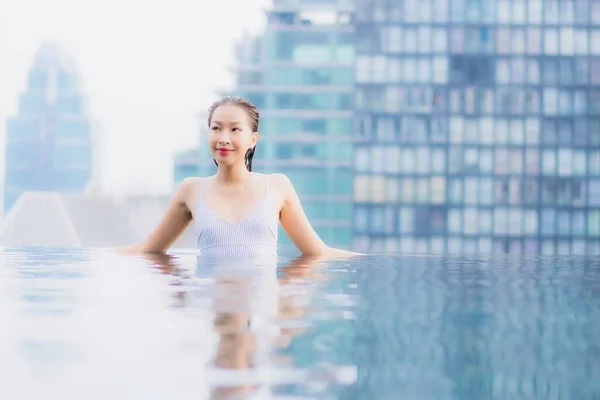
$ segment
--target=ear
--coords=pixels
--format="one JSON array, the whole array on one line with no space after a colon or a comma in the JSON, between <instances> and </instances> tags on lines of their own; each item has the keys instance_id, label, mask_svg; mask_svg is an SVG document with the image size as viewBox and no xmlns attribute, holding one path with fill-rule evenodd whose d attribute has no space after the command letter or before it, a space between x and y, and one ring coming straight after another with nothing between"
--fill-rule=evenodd
<instances>
[{"instance_id":1,"label":"ear","mask_svg":"<svg viewBox=\"0 0 600 400\"><path fill-rule=\"evenodd\" d=\"M258 142L259 134L258 132L253 132L252 135L252 141L253 147L256 146L257 142Z\"/></svg>"}]
</instances>

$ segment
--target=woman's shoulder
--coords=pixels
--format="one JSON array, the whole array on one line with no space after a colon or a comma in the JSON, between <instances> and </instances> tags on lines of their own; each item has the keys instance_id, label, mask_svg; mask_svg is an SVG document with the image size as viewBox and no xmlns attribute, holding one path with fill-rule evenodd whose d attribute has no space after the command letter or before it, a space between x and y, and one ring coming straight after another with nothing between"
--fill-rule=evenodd
<instances>
[{"instance_id":1,"label":"woman's shoulder","mask_svg":"<svg viewBox=\"0 0 600 400\"><path fill-rule=\"evenodd\" d=\"M270 173L268 174L260 174L265 176L268 180L269 184L272 184L282 188L287 187L292 184L289 178L285 174L281 173Z\"/></svg>"},{"instance_id":2,"label":"woman's shoulder","mask_svg":"<svg viewBox=\"0 0 600 400\"><path fill-rule=\"evenodd\" d=\"M285 198L289 195L294 193L294 187L288 176L282 173L269 173L271 174L266 174L270 187L275 187L277 191L281 193Z\"/></svg>"},{"instance_id":3,"label":"woman's shoulder","mask_svg":"<svg viewBox=\"0 0 600 400\"><path fill-rule=\"evenodd\" d=\"M179 186L183 189L187 190L196 188L207 178L201 177L185 177L181 182Z\"/></svg>"},{"instance_id":4,"label":"woman's shoulder","mask_svg":"<svg viewBox=\"0 0 600 400\"><path fill-rule=\"evenodd\" d=\"M181 197L187 200L197 197L200 188L206 178L202 177L188 177L183 179L179 185L175 194L179 193Z\"/></svg>"}]
</instances>

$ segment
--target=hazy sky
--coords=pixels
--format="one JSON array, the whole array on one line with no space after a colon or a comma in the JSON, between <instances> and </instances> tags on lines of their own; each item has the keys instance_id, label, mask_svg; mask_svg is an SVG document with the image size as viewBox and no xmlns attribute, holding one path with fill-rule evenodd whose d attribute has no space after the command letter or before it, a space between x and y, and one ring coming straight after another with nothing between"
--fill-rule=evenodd
<instances>
[{"instance_id":1,"label":"hazy sky","mask_svg":"<svg viewBox=\"0 0 600 400\"><path fill-rule=\"evenodd\" d=\"M233 77L227 69L233 62L234 41L246 31L257 32L264 25L262 9L271 2L264 0L0 0L0 176L4 175L4 136L7 116L16 112L18 96L25 86L27 71L31 67L36 49L46 40L63 43L76 60L93 117L99 124L103 137L103 164L101 180L104 189L112 193L121 193L125 190L153 192L170 190L173 152L194 146L197 142L199 122L196 115L215 99L214 89L231 86Z\"/></svg>"}]
</instances>

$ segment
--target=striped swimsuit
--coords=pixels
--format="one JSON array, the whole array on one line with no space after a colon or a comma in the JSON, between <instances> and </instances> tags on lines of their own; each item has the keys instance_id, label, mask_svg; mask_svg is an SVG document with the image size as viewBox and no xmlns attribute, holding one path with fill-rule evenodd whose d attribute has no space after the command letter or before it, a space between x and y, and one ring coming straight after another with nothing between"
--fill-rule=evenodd
<instances>
[{"instance_id":1,"label":"striped swimsuit","mask_svg":"<svg viewBox=\"0 0 600 400\"><path fill-rule=\"evenodd\" d=\"M202 305L207 300L215 313L249 313L249 330L260 333L255 336L257 340L254 362L269 368L272 350L272 344L279 335L279 327L276 322L279 312L279 283L277 275L277 253L279 217L269 191L268 179L265 175L266 183L264 196L258 204L247 216L236 222L231 222L224 219L205 202L203 190L204 182L200 184L199 196L196 207L195 230L199 252L197 268L194 274L199 289L192 292ZM272 398L268 390L257 394L258 398Z\"/></svg>"},{"instance_id":2,"label":"striped swimsuit","mask_svg":"<svg viewBox=\"0 0 600 400\"><path fill-rule=\"evenodd\" d=\"M268 179L265 175L266 185L264 196L257 206L245 217L238 221L234 222L227 221L218 214L206 203L203 193L204 182L200 186L199 197L196 207L195 229L198 247L201 257L217 261L228 260L246 260L266 257L270 258L277 256L278 233L279 219L270 195Z\"/></svg>"}]
</instances>

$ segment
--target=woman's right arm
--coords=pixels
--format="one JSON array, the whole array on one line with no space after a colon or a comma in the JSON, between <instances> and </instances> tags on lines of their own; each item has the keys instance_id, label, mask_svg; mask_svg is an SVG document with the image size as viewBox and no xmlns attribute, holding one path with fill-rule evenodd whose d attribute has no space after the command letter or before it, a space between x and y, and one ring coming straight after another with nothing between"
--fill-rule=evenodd
<instances>
[{"instance_id":1,"label":"woman's right arm","mask_svg":"<svg viewBox=\"0 0 600 400\"><path fill-rule=\"evenodd\" d=\"M163 253L175 242L192 220L192 215L188 205L190 197L194 193L199 178L186 178L178 187L171 199L165 213L156 227L141 243L120 248L116 251L125 254Z\"/></svg>"}]
</instances>

